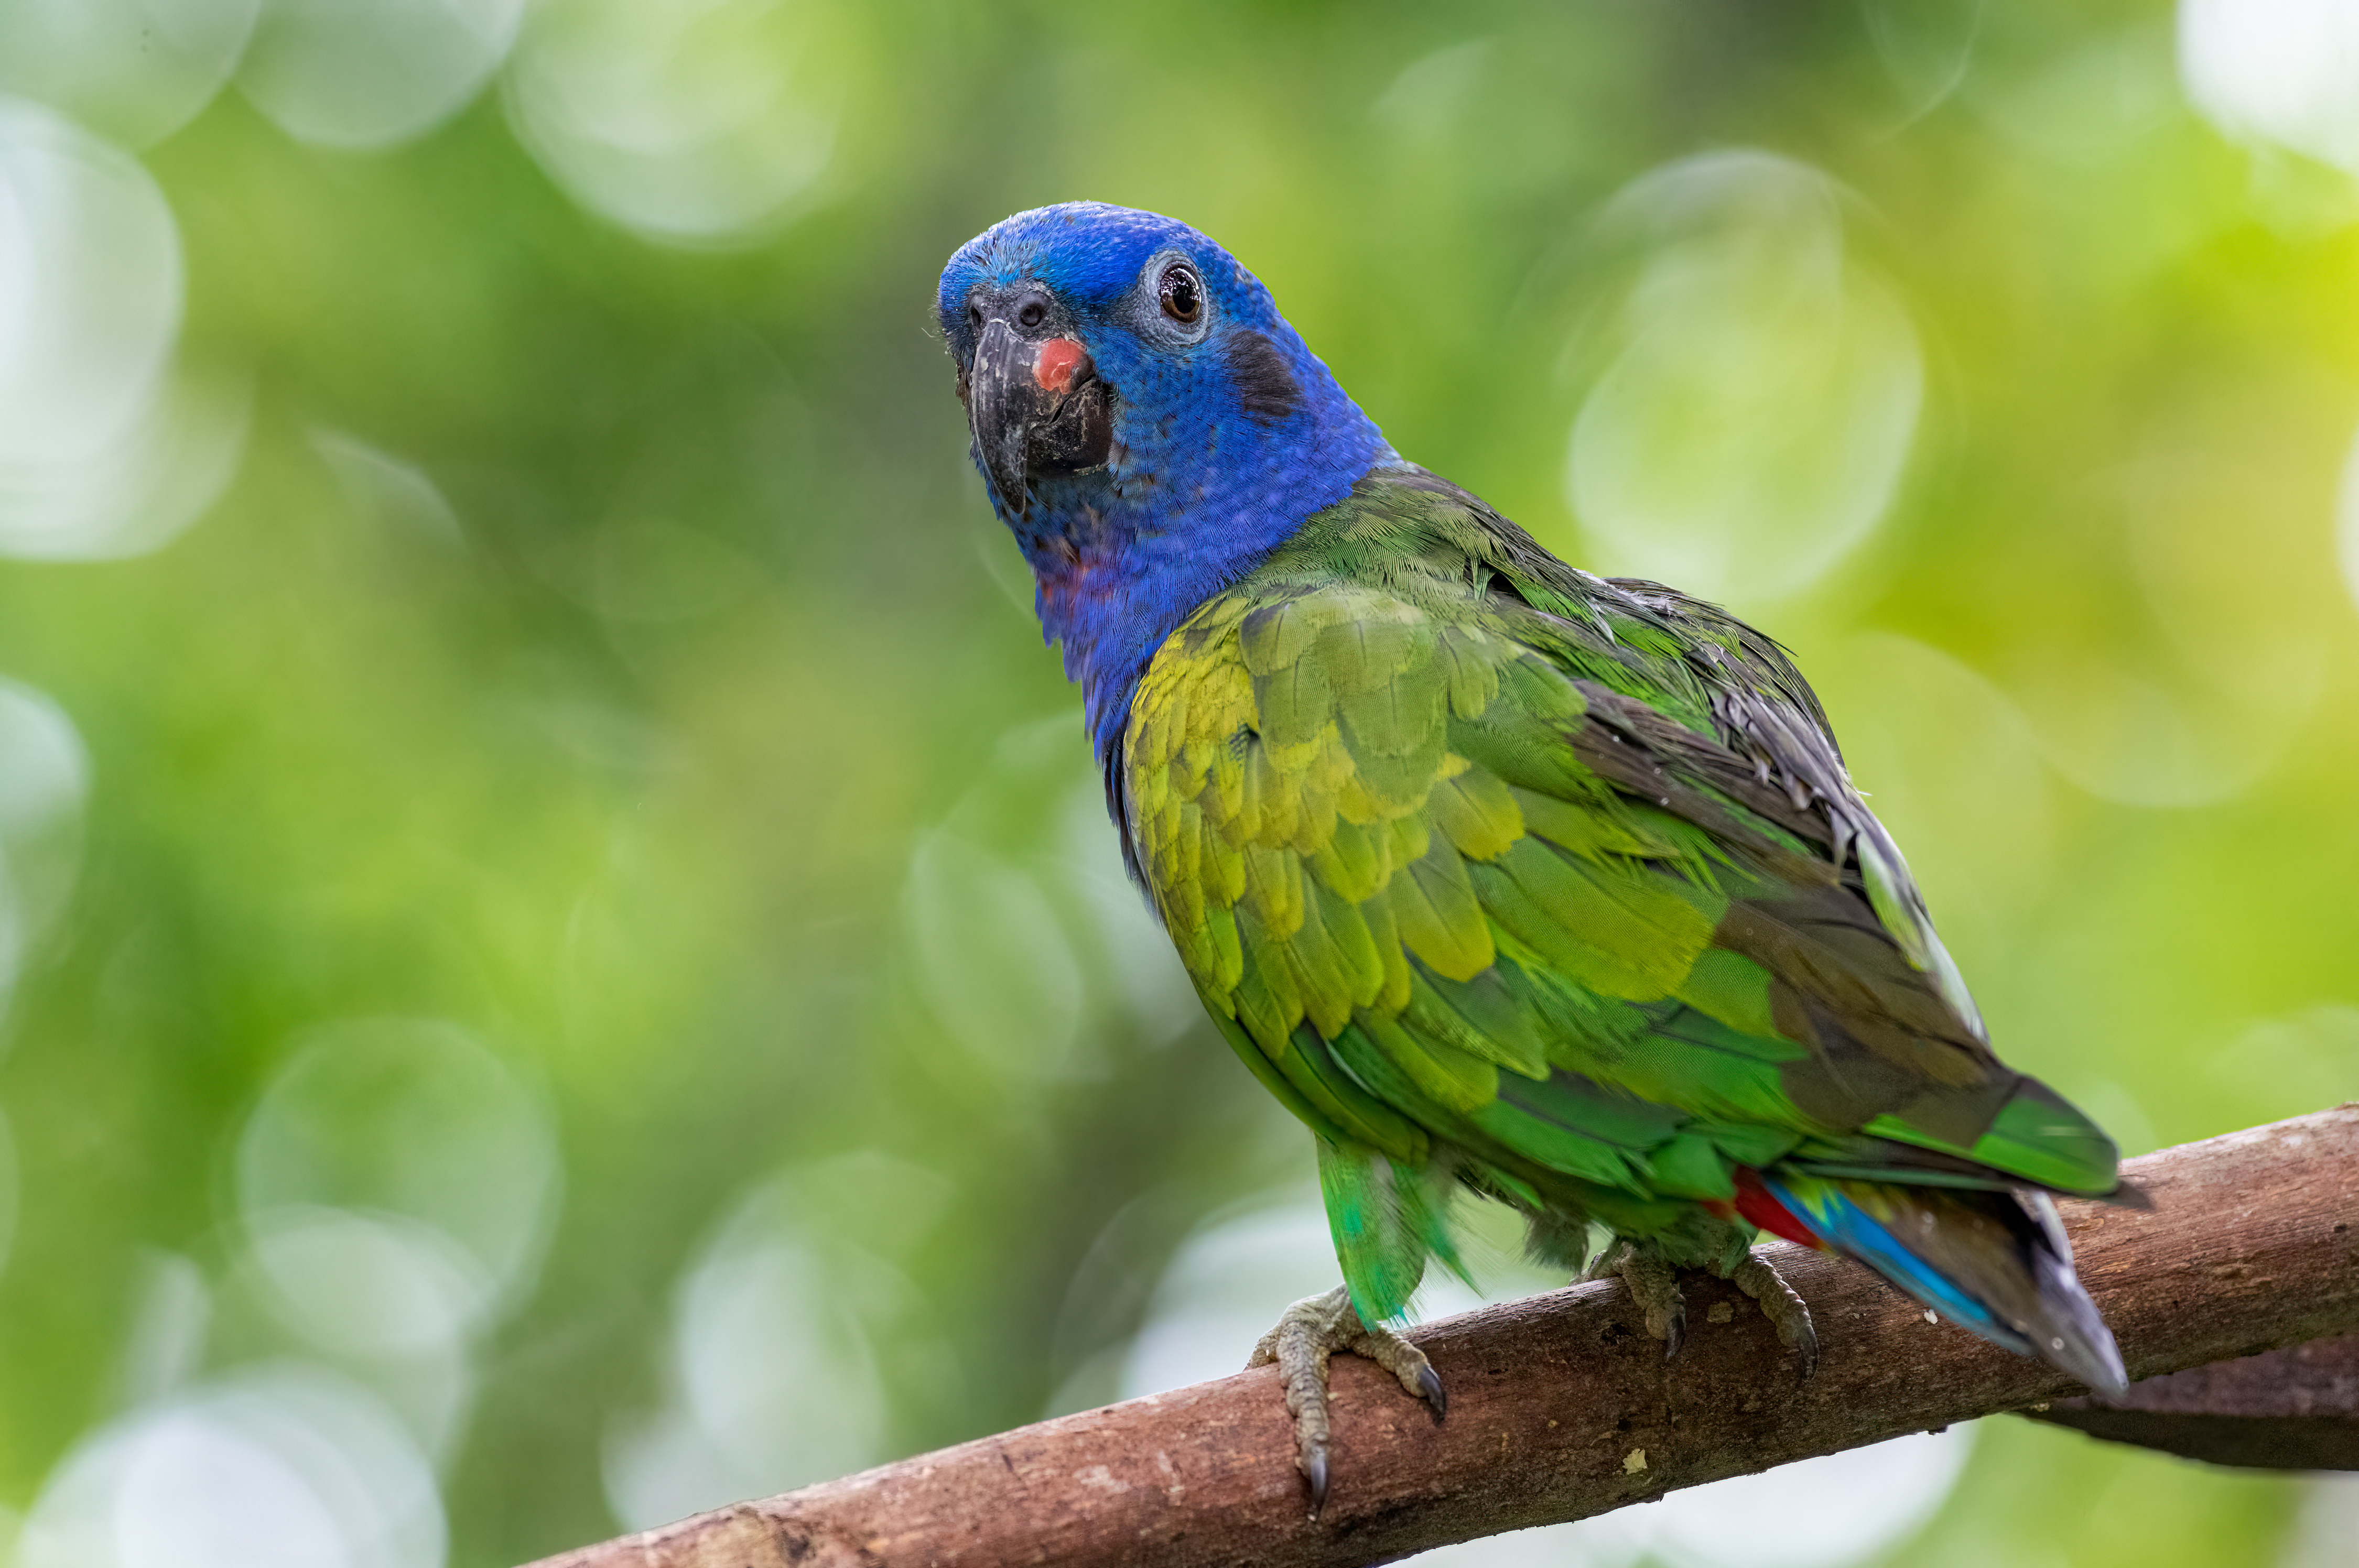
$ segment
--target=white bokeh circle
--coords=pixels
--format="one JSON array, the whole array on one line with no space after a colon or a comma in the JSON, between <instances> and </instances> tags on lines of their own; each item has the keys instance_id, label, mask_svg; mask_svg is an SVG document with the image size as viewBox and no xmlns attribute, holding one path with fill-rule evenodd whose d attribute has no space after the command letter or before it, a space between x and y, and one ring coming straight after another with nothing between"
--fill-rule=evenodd
<instances>
[{"instance_id":1,"label":"white bokeh circle","mask_svg":"<svg viewBox=\"0 0 2359 1568\"><path fill-rule=\"evenodd\" d=\"M445 1552L445 1522L432 1474L413 1443L381 1404L356 1385L316 1368L288 1365L257 1368L128 1413L83 1440L52 1473L25 1520L15 1555L18 1568L440 1568Z\"/></svg>"},{"instance_id":2,"label":"white bokeh circle","mask_svg":"<svg viewBox=\"0 0 2359 1568\"><path fill-rule=\"evenodd\" d=\"M547 1108L514 1070L458 1027L436 1021L389 1019L350 1022L319 1032L274 1078L249 1121L237 1152L237 1197L251 1251L281 1319L319 1348L345 1355L419 1355L460 1346L524 1294L534 1277L558 1202L560 1169Z\"/></svg>"},{"instance_id":3,"label":"white bokeh circle","mask_svg":"<svg viewBox=\"0 0 2359 1568\"><path fill-rule=\"evenodd\" d=\"M842 90L826 60L832 16L814 0L687 0L654 6L630 0L551 0L536 10L510 74L509 112L520 137L547 170L581 203L609 220L652 238L690 244L725 243L759 236L803 199L832 161Z\"/></svg>"},{"instance_id":4,"label":"white bokeh circle","mask_svg":"<svg viewBox=\"0 0 2359 1568\"><path fill-rule=\"evenodd\" d=\"M477 95L506 57L522 21L526 0L267 0L238 77L245 95L290 135L308 144L350 149L386 147L421 135L460 111Z\"/></svg>"},{"instance_id":5,"label":"white bokeh circle","mask_svg":"<svg viewBox=\"0 0 2359 1568\"><path fill-rule=\"evenodd\" d=\"M1649 172L1617 194L1604 214L1605 231L1637 241L1645 258L1621 305L1612 359L1593 384L1571 432L1565 493L1581 524L1617 570L1659 579L1711 600L1753 602L1808 588L1867 535L1890 506L1907 461L1922 398L1923 368L1915 331L1897 297L1847 256L1840 189L1816 169L1765 152L1732 151L1693 157Z\"/></svg>"}]
</instances>

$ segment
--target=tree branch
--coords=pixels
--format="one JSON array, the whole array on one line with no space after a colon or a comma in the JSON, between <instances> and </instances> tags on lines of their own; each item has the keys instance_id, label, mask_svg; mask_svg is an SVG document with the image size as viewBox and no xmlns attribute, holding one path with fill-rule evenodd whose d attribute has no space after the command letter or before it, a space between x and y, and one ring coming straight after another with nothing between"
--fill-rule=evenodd
<instances>
[{"instance_id":1,"label":"tree branch","mask_svg":"<svg viewBox=\"0 0 2359 1568\"><path fill-rule=\"evenodd\" d=\"M2118 1399L2092 1396L2065 1400L2024 1413L2099 1436L2217 1464L2277 1469L2359 1470L2359 1334L2352 1334L2200 1367L2137 1384Z\"/></svg>"},{"instance_id":2,"label":"tree branch","mask_svg":"<svg viewBox=\"0 0 2359 1568\"><path fill-rule=\"evenodd\" d=\"M1687 1275L1690 1332L1680 1357L1667 1364L1618 1283L1582 1285L1433 1323L1415 1332L1451 1393L1449 1420L1439 1427L1372 1364L1336 1358L1333 1487L1324 1516L1310 1520L1274 1368L1072 1415L546 1560L538 1568L829 1568L840 1565L1167 1564L1359 1565L1491 1533L1588 1517L1683 1487L2081 1392L2067 1377L1928 1318L1864 1268L1776 1243L1778 1268L1810 1303L1825 1355L1807 1384L1753 1306L1719 1281ZM2152 1154L2126 1167L2153 1202L2150 1213L2085 1202L2063 1205L2082 1277L2115 1331L2132 1377L2145 1379L2359 1328L2359 1106L2353 1105Z\"/></svg>"}]
</instances>

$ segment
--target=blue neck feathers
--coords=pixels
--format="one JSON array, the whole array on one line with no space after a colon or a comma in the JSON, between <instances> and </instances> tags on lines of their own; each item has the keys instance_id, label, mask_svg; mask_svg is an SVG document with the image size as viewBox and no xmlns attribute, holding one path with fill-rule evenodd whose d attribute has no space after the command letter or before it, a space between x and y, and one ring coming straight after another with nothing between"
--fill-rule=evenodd
<instances>
[{"instance_id":1,"label":"blue neck feathers","mask_svg":"<svg viewBox=\"0 0 2359 1568\"><path fill-rule=\"evenodd\" d=\"M1195 609L1248 574L1319 511L1345 498L1357 480L1380 462L1397 460L1374 426L1327 378L1333 403L1288 421L1292 430L1209 417L1202 409L1162 417L1126 405L1116 411L1114 458L1106 470L1040 485L1025 517L1006 519L1038 580L1036 607L1047 640L1062 643L1066 674L1082 687L1087 729L1102 762L1117 741L1138 681L1158 649Z\"/></svg>"}]
</instances>

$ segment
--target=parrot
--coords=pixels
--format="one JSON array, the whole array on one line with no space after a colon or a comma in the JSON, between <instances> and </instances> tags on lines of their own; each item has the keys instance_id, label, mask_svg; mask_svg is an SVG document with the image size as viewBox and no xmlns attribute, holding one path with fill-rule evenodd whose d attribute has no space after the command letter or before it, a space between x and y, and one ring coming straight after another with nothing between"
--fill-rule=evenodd
<instances>
[{"instance_id":1,"label":"parrot","mask_svg":"<svg viewBox=\"0 0 2359 1568\"><path fill-rule=\"evenodd\" d=\"M982 484L1035 577L1037 617L1073 682L1123 855L1218 1031L1261 1085L1308 1128L1343 1285L1288 1308L1250 1364L1276 1363L1314 1513L1329 1491L1329 1358L1366 1356L1442 1420L1448 1395L1426 1357L1397 1330L1430 1264L1463 1276L1462 1201L1516 1210L1533 1259L1586 1279L1619 1279L1669 1357L1686 1334L1680 1271L1714 1273L1756 1301L1804 1378L1819 1356L1808 1306L1753 1241L1762 1234L1857 1260L1948 1323L2114 1394L2127 1383L2115 1342L2076 1273L2053 1194L2136 1203L2109 1135L2049 1087L2003 1064L1895 841L1854 788L1821 705L1783 646L1721 608L1648 579L1599 577L1563 562L1470 492L1401 458L1242 264L1195 228L1153 212L1080 200L1016 213L959 247L940 275L937 308Z\"/></svg>"}]
</instances>

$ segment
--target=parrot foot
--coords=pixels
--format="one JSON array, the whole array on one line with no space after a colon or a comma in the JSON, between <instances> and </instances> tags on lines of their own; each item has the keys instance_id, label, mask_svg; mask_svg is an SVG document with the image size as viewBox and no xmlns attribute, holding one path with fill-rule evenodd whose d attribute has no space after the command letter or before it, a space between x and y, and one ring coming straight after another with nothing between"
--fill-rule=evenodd
<instances>
[{"instance_id":1,"label":"parrot foot","mask_svg":"<svg viewBox=\"0 0 2359 1568\"><path fill-rule=\"evenodd\" d=\"M1298 1465L1310 1488L1313 1517L1323 1504L1329 1481L1328 1451L1332 1430L1328 1389L1328 1362L1338 1352L1360 1355L1390 1371L1407 1392L1429 1404L1438 1423L1445 1414L1447 1400L1441 1382L1421 1350L1387 1328L1364 1326L1351 1303L1348 1288L1340 1286L1328 1292L1300 1301L1287 1309L1277 1325L1258 1341L1246 1366L1250 1368L1275 1362L1280 1368L1286 1406L1294 1422Z\"/></svg>"},{"instance_id":2,"label":"parrot foot","mask_svg":"<svg viewBox=\"0 0 2359 1568\"><path fill-rule=\"evenodd\" d=\"M1806 1380L1814 1373L1819 1358L1819 1344L1809 1309L1802 1298L1787 1283L1772 1263L1756 1252L1748 1251L1728 1274L1731 1282L1755 1301L1775 1328L1782 1343L1798 1355L1800 1379Z\"/></svg>"},{"instance_id":3,"label":"parrot foot","mask_svg":"<svg viewBox=\"0 0 2359 1568\"><path fill-rule=\"evenodd\" d=\"M1665 1360L1675 1357L1684 1343L1686 1313L1684 1298L1677 1283L1676 1270L1655 1246L1641 1242L1619 1238L1602 1251L1582 1277L1585 1281L1619 1278L1640 1307L1647 1333L1665 1342Z\"/></svg>"}]
</instances>

